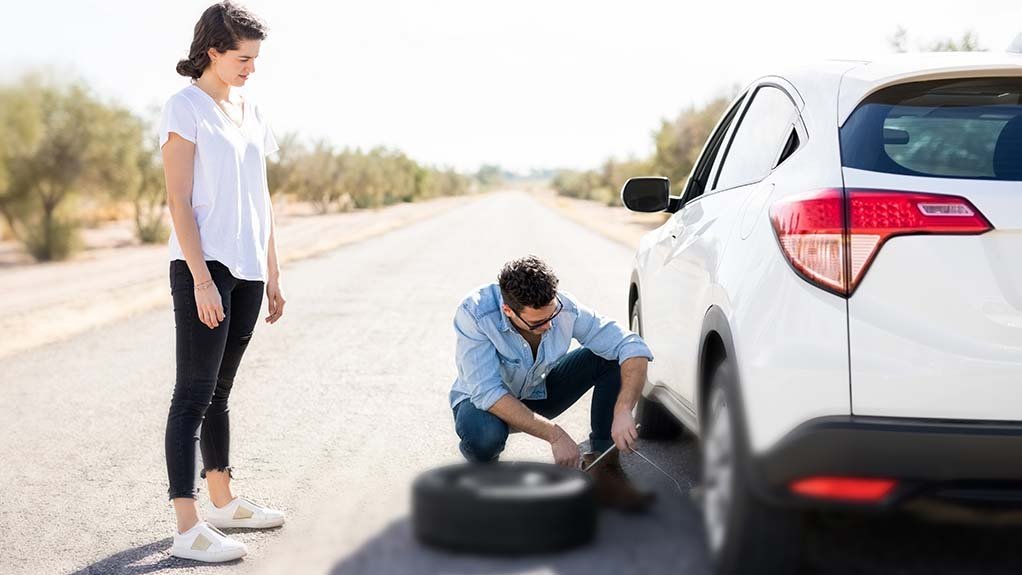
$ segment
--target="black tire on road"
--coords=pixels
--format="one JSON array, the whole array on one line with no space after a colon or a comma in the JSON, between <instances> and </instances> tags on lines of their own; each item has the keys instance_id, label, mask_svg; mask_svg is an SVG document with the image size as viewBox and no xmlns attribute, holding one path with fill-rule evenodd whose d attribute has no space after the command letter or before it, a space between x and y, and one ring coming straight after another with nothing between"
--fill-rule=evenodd
<instances>
[{"instance_id":1,"label":"black tire on road","mask_svg":"<svg viewBox=\"0 0 1022 575\"><path fill-rule=\"evenodd\" d=\"M716 369L711 384L709 418L703 438L706 456L706 442L713 440L709 435L719 414L725 413L731 429L729 446L732 462L730 477L730 503L725 518L722 541L718 548L714 549L708 516L704 510L710 558L718 575L786 575L798 573L802 563L802 541L804 514L800 511L772 506L762 500L753 490L744 471L747 455L739 443L739 416L731 374L731 366L726 362ZM704 460L704 506L709 503L706 477L708 462Z\"/></svg>"},{"instance_id":2,"label":"black tire on road","mask_svg":"<svg viewBox=\"0 0 1022 575\"><path fill-rule=\"evenodd\" d=\"M636 409L636 423L640 425L639 437L643 439L672 439L683 433L683 427L665 407L659 402L642 396L639 400ZM642 332L640 303L637 299L632 306L630 321L630 329L641 336Z\"/></svg>"},{"instance_id":3,"label":"black tire on road","mask_svg":"<svg viewBox=\"0 0 1022 575\"><path fill-rule=\"evenodd\" d=\"M526 462L509 462L485 465L459 464L428 471L419 476L413 484L413 527L416 537L425 544L450 550L487 554L516 555L550 552L586 544L595 538L597 523L597 506L592 479L581 471L550 464Z\"/></svg>"}]
</instances>

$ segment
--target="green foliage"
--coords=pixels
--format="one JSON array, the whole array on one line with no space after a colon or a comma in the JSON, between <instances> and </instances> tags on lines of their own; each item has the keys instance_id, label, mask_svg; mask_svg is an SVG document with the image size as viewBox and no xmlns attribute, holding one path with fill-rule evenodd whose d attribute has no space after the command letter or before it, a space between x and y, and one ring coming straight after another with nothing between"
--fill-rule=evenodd
<instances>
[{"instance_id":1,"label":"green foliage","mask_svg":"<svg viewBox=\"0 0 1022 575\"><path fill-rule=\"evenodd\" d=\"M926 44L920 44L917 50L925 52L955 52L986 51L979 44L979 37L973 30L968 30L958 39L948 37L935 40ZM911 52L908 42L908 31L903 27L899 25L896 30L888 39L888 44L892 51L899 53Z\"/></svg>"},{"instance_id":2,"label":"green foliage","mask_svg":"<svg viewBox=\"0 0 1022 575\"><path fill-rule=\"evenodd\" d=\"M492 187L504 183L504 173L500 166L487 164L481 166L477 172L476 179L482 187Z\"/></svg>"},{"instance_id":3,"label":"green foliage","mask_svg":"<svg viewBox=\"0 0 1022 575\"><path fill-rule=\"evenodd\" d=\"M287 160L280 160L276 172L280 177L277 184L300 199L311 203L320 213L341 210L376 208L397 203L465 193L469 190L469 179L451 170L441 170L420 165L401 152L384 148L375 148L367 152L357 149L336 150L326 142L320 141L308 150L296 141L288 143Z\"/></svg>"},{"instance_id":4,"label":"green foliage","mask_svg":"<svg viewBox=\"0 0 1022 575\"><path fill-rule=\"evenodd\" d=\"M683 111L673 122L662 121L660 129L654 134L655 150L651 168L656 175L668 177L676 189L680 189L688 177L702 150L704 144L713 129L725 111L733 96L717 96L705 106L699 107L693 106Z\"/></svg>"},{"instance_id":5,"label":"green foliage","mask_svg":"<svg viewBox=\"0 0 1022 575\"><path fill-rule=\"evenodd\" d=\"M669 177L676 190L683 185L700 153L704 143L731 100L732 96L719 96L703 107L693 106L685 110L673 121L663 120L659 128L653 135L655 150L653 156L646 160L619 161L612 158L605 161L601 169L581 172L575 171L562 171L555 176L552 182L553 187L561 195L597 201L611 206L620 205L620 189L630 177L657 175Z\"/></svg>"},{"instance_id":6,"label":"green foliage","mask_svg":"<svg viewBox=\"0 0 1022 575\"><path fill-rule=\"evenodd\" d=\"M56 261L65 259L80 248L81 243L78 232L78 225L76 221L64 215L51 214L43 212L26 214L20 221L23 226L22 241L29 254L39 261Z\"/></svg>"},{"instance_id":7,"label":"green foliage","mask_svg":"<svg viewBox=\"0 0 1022 575\"><path fill-rule=\"evenodd\" d=\"M279 194L294 192L292 188L296 174L297 163L295 159L305 151L296 132L290 132L278 139L278 152L267 158L267 181L271 197Z\"/></svg>"},{"instance_id":8,"label":"green foliage","mask_svg":"<svg viewBox=\"0 0 1022 575\"><path fill-rule=\"evenodd\" d=\"M928 51L943 52L955 52L986 51L979 46L978 37L974 31L966 31L960 39L946 38L934 42L928 47Z\"/></svg>"},{"instance_id":9,"label":"green foliage","mask_svg":"<svg viewBox=\"0 0 1022 575\"><path fill-rule=\"evenodd\" d=\"M80 218L71 207L78 198L88 205L105 205L118 201L133 205L136 234L143 243L165 242L169 234L166 217L166 196L161 156L152 123L121 107L97 99L83 83L61 84L33 75L0 87L0 230L17 238L38 261L65 259L79 247ZM375 207L427 198L468 193L472 180L451 170L420 165L399 151L386 149L336 151L324 140L309 148L302 144L297 134L291 133L279 140L280 151L268 160L267 179L271 193L289 193L312 203L320 212Z\"/></svg>"},{"instance_id":10,"label":"green foliage","mask_svg":"<svg viewBox=\"0 0 1022 575\"><path fill-rule=\"evenodd\" d=\"M594 171L578 171L564 170L559 173L553 178L552 185L560 194L570 197L582 199L593 199L594 191L600 187L602 183L598 174Z\"/></svg>"},{"instance_id":11,"label":"green foliage","mask_svg":"<svg viewBox=\"0 0 1022 575\"><path fill-rule=\"evenodd\" d=\"M32 255L40 260L64 259L78 246L77 235L79 224L72 211L62 208L76 196L102 196L111 188L119 188L130 182L139 136L136 120L125 110L99 102L82 83L60 84L46 82L37 77L26 77L17 85L0 88L1 113L0 118L0 161L4 166L4 185L0 197L0 208L15 236L22 240Z\"/></svg>"},{"instance_id":12,"label":"green foliage","mask_svg":"<svg viewBox=\"0 0 1022 575\"><path fill-rule=\"evenodd\" d=\"M136 235L142 243L159 243L166 242L169 236L169 228L164 217L167 200L161 156L157 139L149 137L142 145L136 161L137 171L137 179L133 188L132 200L135 218Z\"/></svg>"}]
</instances>

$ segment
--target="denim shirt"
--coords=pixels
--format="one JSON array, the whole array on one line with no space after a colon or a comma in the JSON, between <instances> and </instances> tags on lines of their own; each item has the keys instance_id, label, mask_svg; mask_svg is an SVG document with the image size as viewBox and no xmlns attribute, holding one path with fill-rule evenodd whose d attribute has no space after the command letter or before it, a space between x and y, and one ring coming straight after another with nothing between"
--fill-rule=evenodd
<instances>
[{"instance_id":1,"label":"denim shirt","mask_svg":"<svg viewBox=\"0 0 1022 575\"><path fill-rule=\"evenodd\" d=\"M639 336L584 306L567 292L557 292L563 303L563 311L553 319L551 328L544 332L534 360L531 347L502 311L503 300L498 283L479 287L468 295L457 309L454 320L454 328L457 336L456 359L458 374L449 396L451 408L468 399L480 410L488 410L498 399L509 393L519 399L534 400L547 398L545 378L556 362L566 354L573 339L602 358L622 362L633 357L653 358L651 351Z\"/></svg>"}]
</instances>

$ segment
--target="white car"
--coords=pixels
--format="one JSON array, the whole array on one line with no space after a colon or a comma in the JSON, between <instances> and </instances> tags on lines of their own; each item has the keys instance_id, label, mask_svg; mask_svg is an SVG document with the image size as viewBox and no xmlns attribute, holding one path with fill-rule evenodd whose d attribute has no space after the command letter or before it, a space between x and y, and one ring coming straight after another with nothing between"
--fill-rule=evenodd
<instances>
[{"instance_id":1,"label":"white car","mask_svg":"<svg viewBox=\"0 0 1022 575\"><path fill-rule=\"evenodd\" d=\"M680 421L703 445L704 517L710 554L718 571L730 573L786 572L799 558L802 511L816 507L895 507L920 496L963 502L1019 498L1022 481L1022 55L1003 53L904 54L873 62L830 62L755 81L736 98L711 134L685 186L674 196L665 178L632 178L621 191L624 204L635 211L671 213L670 220L644 237L636 254L629 299L633 330L640 332L656 354L636 416L647 437L673 433Z\"/></svg>"}]
</instances>

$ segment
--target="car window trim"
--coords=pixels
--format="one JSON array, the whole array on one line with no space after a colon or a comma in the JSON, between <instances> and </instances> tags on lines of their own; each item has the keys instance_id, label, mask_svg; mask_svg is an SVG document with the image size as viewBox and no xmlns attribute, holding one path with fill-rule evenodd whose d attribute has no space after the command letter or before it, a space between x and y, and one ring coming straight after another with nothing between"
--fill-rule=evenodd
<instances>
[{"instance_id":1,"label":"car window trim","mask_svg":"<svg viewBox=\"0 0 1022 575\"><path fill-rule=\"evenodd\" d=\"M742 112L741 116L731 134L723 155L713 174L713 184L708 192L703 194L720 192L757 183L768 177L777 166L777 162L784 147L787 142L787 138L783 138L775 155L774 166L762 178L739 183L726 188L717 188L720 172L726 159L738 130L741 126L750 107L760 89L767 87L772 87L777 89L788 98L794 113L792 125L802 124L801 115L796 101L785 86L773 81L766 81L756 85ZM801 149L801 145L796 150Z\"/></svg>"},{"instance_id":2,"label":"car window trim","mask_svg":"<svg viewBox=\"0 0 1022 575\"><path fill-rule=\"evenodd\" d=\"M682 207L706 194L707 190L705 184L699 195L692 197L692 190L700 172L706 165L706 154L713 153L714 157L706 171L706 183L708 184L712 175L718 159L721 155L721 149L736 124L736 120L748 102L748 90L739 95L723 115L715 128L695 164L686 183L681 202ZM730 118L726 126L719 123Z\"/></svg>"}]
</instances>

